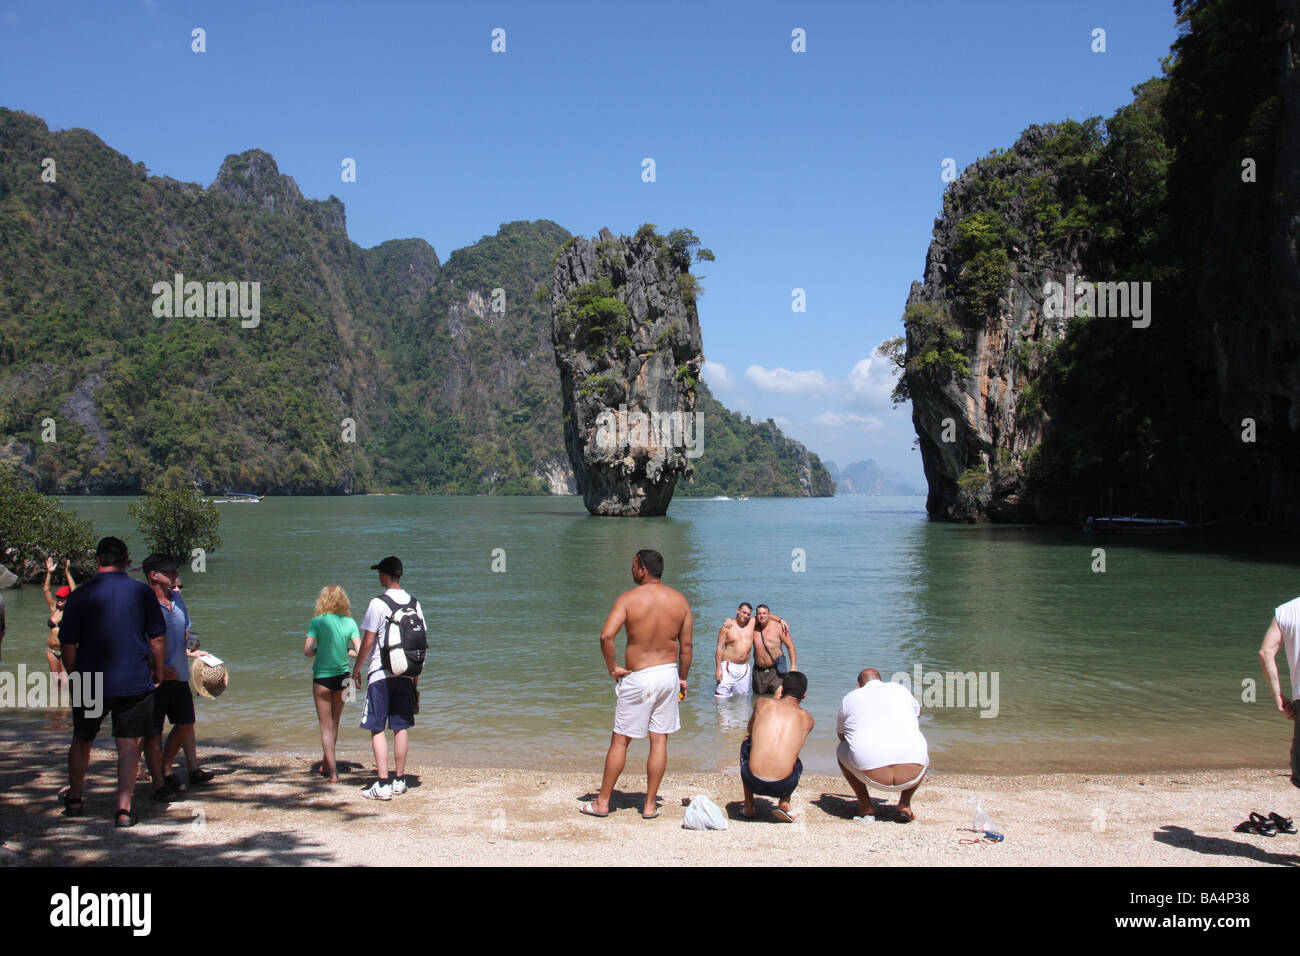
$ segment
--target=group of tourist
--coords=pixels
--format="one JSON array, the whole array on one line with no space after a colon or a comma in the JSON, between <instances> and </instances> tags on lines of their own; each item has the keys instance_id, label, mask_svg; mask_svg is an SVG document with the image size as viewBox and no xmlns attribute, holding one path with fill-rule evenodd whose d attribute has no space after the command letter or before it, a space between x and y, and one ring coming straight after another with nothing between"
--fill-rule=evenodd
<instances>
[{"instance_id":1,"label":"group of tourist","mask_svg":"<svg viewBox=\"0 0 1300 956\"><path fill-rule=\"evenodd\" d=\"M66 815L77 816L84 812L83 787L93 745L107 713L118 752L116 826L133 827L139 819L131 804L142 756L152 781L154 801L172 802L191 784L208 783L214 775L198 765L194 733L195 711L189 682L188 641L191 621L180 590L179 561L153 553L142 562L147 585L128 576L129 552L123 540L105 536L96 547L97 574L76 588L71 581L52 598L49 626L57 638L62 673L103 674L102 701L72 701L73 736L68 759L69 784L61 793ZM186 781L170 771L173 763L183 749L186 759ZM54 563L47 561L46 599ZM173 726L164 743L161 734L167 722Z\"/></svg>"},{"instance_id":2,"label":"group of tourist","mask_svg":"<svg viewBox=\"0 0 1300 956\"><path fill-rule=\"evenodd\" d=\"M610 814L613 789L624 769L629 741L650 736L643 818L652 819L659 814L657 795L667 764L667 736L680 728L678 705L686 696L692 656L692 613L683 594L662 583L664 560L657 551L645 549L634 555L631 572L637 586L616 598L599 639L607 668L617 687L614 727L597 798L579 807L582 814L603 817ZM808 677L797 669L797 654L788 624L762 603L755 609L746 601L720 627L715 655L715 698L773 694L756 698L739 755L744 817L756 816L755 795L776 799L772 814L782 822L794 822L790 801L804 769L799 755L814 726L814 718L802 706L808 691ZM877 813L868 788L900 794L894 818L905 823L915 818L910 803L929 766L928 747L919 727L920 704L902 685L883 682L877 670L867 667L857 677L858 688L844 696L837 718L838 762L857 799L860 817L873 817ZM627 631L625 666L617 665L614 642L620 630Z\"/></svg>"},{"instance_id":3,"label":"group of tourist","mask_svg":"<svg viewBox=\"0 0 1300 956\"><path fill-rule=\"evenodd\" d=\"M61 796L68 816L84 812L83 785L93 742L107 711L118 751L117 827L135 825L132 794L142 755L158 801L171 802L191 783L209 782L213 775L199 766L195 747L193 699L187 679L191 619L182 596L178 561L153 554L142 563L147 585L128 577L129 554L122 540L106 536L96 547L97 574L77 587L65 563L68 584L50 594L54 562L47 560L51 671L104 674L104 705L95 717L74 702L68 785ZM335 584L321 589L303 650L313 660L313 696L321 731L323 776L338 783L337 739L349 679L359 688L364 668L367 692L360 727L370 731L378 776L363 796L384 801L404 793L409 731L419 710L418 666L405 670L390 657L397 620L423 643L425 624L422 607L402 586L403 562L391 555L373 566L383 593L371 600L359 628L351 616L347 594ZM613 728L597 797L579 808L586 815L606 817L632 740L649 737L646 791L640 814L647 820L659 816L658 793L667 765L667 737L680 728L679 705L685 699L692 660L692 610L684 595L663 583L664 562L660 553L645 548L635 554L630 571L636 586L618 596L602 628L599 647L617 692ZM739 755L744 817L755 816L755 795L775 799L774 817L792 823L791 800L803 770L800 754L815 724L803 706L810 682L799 669L789 625L763 605L744 603L720 627L715 656L715 698L756 695ZM837 715L837 762L864 818L878 814L870 790L899 794L892 818L904 823L916 819L910 803L929 768L928 745L919 727L920 705L911 692L868 666L857 675L857 687L844 696ZM1278 607L1259 654L1278 711L1294 721L1295 703L1282 695L1275 657L1285 647L1294 681L1300 661L1300 599ZM1300 787L1300 734L1293 734L1292 782ZM617 662L615 642L620 631L627 632L624 665ZM169 771L182 750L188 781ZM393 730L394 775L390 779L386 730ZM4 635L3 606L0 602L0 641ZM163 744L162 731L168 721L173 727Z\"/></svg>"}]
</instances>

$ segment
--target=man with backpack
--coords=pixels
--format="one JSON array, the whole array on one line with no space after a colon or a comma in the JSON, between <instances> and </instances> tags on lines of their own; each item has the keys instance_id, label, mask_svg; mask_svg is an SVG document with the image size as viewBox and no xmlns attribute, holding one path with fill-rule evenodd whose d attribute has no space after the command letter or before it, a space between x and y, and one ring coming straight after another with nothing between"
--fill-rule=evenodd
<instances>
[{"instance_id":1,"label":"man with backpack","mask_svg":"<svg viewBox=\"0 0 1300 956\"><path fill-rule=\"evenodd\" d=\"M400 586L403 564L396 556L388 556L370 569L377 570L383 594L371 600L361 625L362 642L352 674L354 684L359 684L362 664L368 660L366 699L360 726L372 733L372 744L377 766L377 781L362 793L366 798L386 800L407 791L404 774L408 748L407 730L414 725L414 714L418 704L415 681L422 668L427 647L426 625L420 604ZM394 731L395 778L389 783L386 726Z\"/></svg>"}]
</instances>

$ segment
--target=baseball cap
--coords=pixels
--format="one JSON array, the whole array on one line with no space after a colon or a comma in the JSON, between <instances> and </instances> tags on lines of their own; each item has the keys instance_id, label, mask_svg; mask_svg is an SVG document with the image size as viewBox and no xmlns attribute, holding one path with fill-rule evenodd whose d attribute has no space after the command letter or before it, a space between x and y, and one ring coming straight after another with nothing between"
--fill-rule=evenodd
<instances>
[{"instance_id":1,"label":"baseball cap","mask_svg":"<svg viewBox=\"0 0 1300 956\"><path fill-rule=\"evenodd\" d=\"M393 577L400 577L403 573L403 563L395 556L388 556L375 565L371 565L371 570L377 570Z\"/></svg>"},{"instance_id":2,"label":"baseball cap","mask_svg":"<svg viewBox=\"0 0 1300 956\"><path fill-rule=\"evenodd\" d=\"M70 586L64 585L57 590L55 595L57 599L63 599L69 596L72 592Z\"/></svg>"}]
</instances>

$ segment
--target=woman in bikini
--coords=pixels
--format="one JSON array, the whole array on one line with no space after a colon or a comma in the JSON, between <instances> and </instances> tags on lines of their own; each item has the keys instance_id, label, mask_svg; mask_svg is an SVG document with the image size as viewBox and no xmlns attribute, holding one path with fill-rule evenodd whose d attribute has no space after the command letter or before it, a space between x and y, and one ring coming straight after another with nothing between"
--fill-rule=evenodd
<instances>
[{"instance_id":1,"label":"woman in bikini","mask_svg":"<svg viewBox=\"0 0 1300 956\"><path fill-rule=\"evenodd\" d=\"M46 655L51 674L62 685L66 684L67 672L61 657L61 645L59 641L59 627L63 614L64 604L76 585L70 570L70 563L66 558L64 568L68 584L51 593L51 577L56 567L54 560L47 556L43 591L50 615L47 624L49 631L46 648Z\"/></svg>"},{"instance_id":2,"label":"woman in bikini","mask_svg":"<svg viewBox=\"0 0 1300 956\"><path fill-rule=\"evenodd\" d=\"M313 659L313 697L320 725L323 757L320 771L332 783L339 783L336 755L338 731L347 691L344 683L361 642L359 630L350 613L349 599L341 587L330 585L320 591L314 610L315 615L308 625L304 654Z\"/></svg>"}]
</instances>

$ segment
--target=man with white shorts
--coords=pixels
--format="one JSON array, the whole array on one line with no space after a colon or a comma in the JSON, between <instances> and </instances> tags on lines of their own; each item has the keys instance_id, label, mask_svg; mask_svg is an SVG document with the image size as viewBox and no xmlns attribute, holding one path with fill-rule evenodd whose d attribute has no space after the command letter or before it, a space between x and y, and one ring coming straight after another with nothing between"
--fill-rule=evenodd
<instances>
[{"instance_id":1,"label":"man with white shorts","mask_svg":"<svg viewBox=\"0 0 1300 956\"><path fill-rule=\"evenodd\" d=\"M750 603L744 602L739 605L735 618L726 619L720 629L715 657L715 698L721 699L750 693L752 674L750 663L750 652L753 645L755 624Z\"/></svg>"},{"instance_id":2,"label":"man with white shorts","mask_svg":"<svg viewBox=\"0 0 1300 956\"><path fill-rule=\"evenodd\" d=\"M868 788L899 793L896 821L907 824L916 818L909 803L928 770L928 745L919 728L920 705L908 689L897 683L884 683L877 669L867 668L858 675L858 688L844 697L837 718L837 732L841 742L837 750L837 757L842 773L857 797L860 816L875 814Z\"/></svg>"},{"instance_id":3,"label":"man with white shorts","mask_svg":"<svg viewBox=\"0 0 1300 956\"><path fill-rule=\"evenodd\" d=\"M1274 618L1265 634L1259 654L1262 666L1277 712L1296 722L1296 695L1297 680L1300 676L1300 597L1275 608ZM1291 783L1300 788L1300 723L1294 723L1291 753ZM1280 649L1285 649L1291 682L1291 694L1283 696L1276 659Z\"/></svg>"},{"instance_id":4,"label":"man with white shorts","mask_svg":"<svg viewBox=\"0 0 1300 956\"><path fill-rule=\"evenodd\" d=\"M647 764L647 790L642 810L644 820L658 817L657 792L666 768L667 735L680 728L678 705L687 692L687 675L692 659L692 613L686 598L679 592L662 584L663 558L657 551L643 549L634 556L631 573L638 586L618 596L603 627L600 642L607 670L616 683L615 721L598 798L579 807L581 813L601 817L609 816L613 789L625 766L629 741L650 735L650 752ZM626 667L617 666L614 641L625 626L627 634Z\"/></svg>"}]
</instances>

